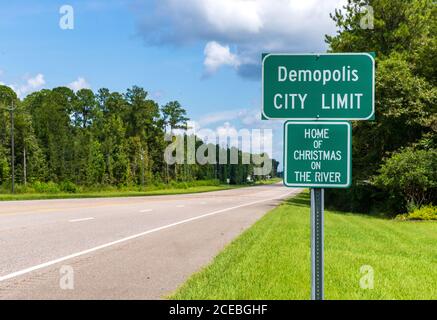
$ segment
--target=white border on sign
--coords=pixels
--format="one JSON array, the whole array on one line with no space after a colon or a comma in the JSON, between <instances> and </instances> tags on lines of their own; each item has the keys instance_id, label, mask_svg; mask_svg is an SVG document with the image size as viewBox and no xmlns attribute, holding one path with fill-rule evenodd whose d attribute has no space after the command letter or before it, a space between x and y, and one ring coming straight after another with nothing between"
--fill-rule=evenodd
<instances>
[{"instance_id":1,"label":"white border on sign","mask_svg":"<svg viewBox=\"0 0 437 320\"><path fill-rule=\"evenodd\" d=\"M305 187L328 188L346 188L350 186L351 182L351 126L350 122L342 121L341 122L335 121L287 121L284 125L284 174L283 182L285 186L290 187ZM347 141L347 180L346 184L304 184L306 183L298 184L300 183L287 184L287 169L288 147L288 139L287 128L289 124L296 124L300 125L309 124L313 125L317 124L338 125L346 125L348 134Z\"/></svg>"},{"instance_id":2,"label":"white border on sign","mask_svg":"<svg viewBox=\"0 0 437 320\"><path fill-rule=\"evenodd\" d=\"M284 120L346 120L367 120L373 117L375 113L375 59L371 54L367 53L270 53L266 54L262 60L262 87L261 108L261 112L264 117L269 120L281 119ZM267 116L264 112L264 62L268 56L306 56L308 55L311 56L315 56L328 55L326 56L335 55L364 55L370 57L372 64L372 113L368 117L362 118L316 118L295 118L291 117L281 118L272 118Z\"/></svg>"}]
</instances>

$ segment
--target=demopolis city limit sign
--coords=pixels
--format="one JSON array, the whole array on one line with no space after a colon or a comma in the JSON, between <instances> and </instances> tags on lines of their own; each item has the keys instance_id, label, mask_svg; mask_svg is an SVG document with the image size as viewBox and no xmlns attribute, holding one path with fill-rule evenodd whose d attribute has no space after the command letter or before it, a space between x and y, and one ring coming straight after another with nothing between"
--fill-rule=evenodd
<instances>
[{"instance_id":1,"label":"demopolis city limit sign","mask_svg":"<svg viewBox=\"0 0 437 320\"><path fill-rule=\"evenodd\" d=\"M374 120L374 98L375 64L373 56L368 53L316 53L314 54L264 54L262 61L262 116L266 119L314 120Z\"/></svg>"},{"instance_id":2,"label":"demopolis city limit sign","mask_svg":"<svg viewBox=\"0 0 437 320\"><path fill-rule=\"evenodd\" d=\"M324 188L348 188L351 183L351 124L344 120L374 120L375 111L374 106L375 64L373 56L368 53L315 53L313 54L265 54L262 58L262 119L289 119L284 125L284 184L289 187L309 187L311 191L311 210L310 214L311 236L311 299L324 300Z\"/></svg>"}]
</instances>

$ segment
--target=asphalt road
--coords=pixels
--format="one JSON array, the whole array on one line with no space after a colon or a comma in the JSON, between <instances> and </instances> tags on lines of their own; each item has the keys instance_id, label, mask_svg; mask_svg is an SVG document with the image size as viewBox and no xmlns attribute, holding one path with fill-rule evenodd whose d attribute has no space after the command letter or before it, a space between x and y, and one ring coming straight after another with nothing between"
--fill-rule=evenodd
<instances>
[{"instance_id":1,"label":"asphalt road","mask_svg":"<svg viewBox=\"0 0 437 320\"><path fill-rule=\"evenodd\" d=\"M127 198L75 199L61 200L17 201L0 203L0 299L160 299L166 297L187 279L190 275L209 263L227 244L283 199L297 193L300 189L290 189L277 184L197 194Z\"/></svg>"}]
</instances>

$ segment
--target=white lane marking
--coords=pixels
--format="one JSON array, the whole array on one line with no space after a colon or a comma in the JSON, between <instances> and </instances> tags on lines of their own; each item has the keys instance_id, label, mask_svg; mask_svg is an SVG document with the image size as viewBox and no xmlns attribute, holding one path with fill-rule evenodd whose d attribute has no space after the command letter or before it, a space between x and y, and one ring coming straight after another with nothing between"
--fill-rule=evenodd
<instances>
[{"instance_id":1,"label":"white lane marking","mask_svg":"<svg viewBox=\"0 0 437 320\"><path fill-rule=\"evenodd\" d=\"M180 208L185 207L185 205L178 205L175 207Z\"/></svg>"},{"instance_id":2,"label":"white lane marking","mask_svg":"<svg viewBox=\"0 0 437 320\"><path fill-rule=\"evenodd\" d=\"M26 274L52 265L71 259L90 253L140 237L176 226L211 216L221 213L244 207L252 205L259 203L273 200L282 198L297 192L294 190L283 195L275 197L251 202L215 211L198 216L186 219L173 223L159 227L136 234L114 241L72 254L56 259L40 264L5 275L0 277L0 282Z\"/></svg>"},{"instance_id":3,"label":"white lane marking","mask_svg":"<svg viewBox=\"0 0 437 320\"><path fill-rule=\"evenodd\" d=\"M142 213L149 212L153 211L153 209L152 209L144 209L139 211Z\"/></svg>"},{"instance_id":4,"label":"white lane marking","mask_svg":"<svg viewBox=\"0 0 437 320\"><path fill-rule=\"evenodd\" d=\"M203 205L207 204L207 202L203 201L199 203Z\"/></svg>"},{"instance_id":5,"label":"white lane marking","mask_svg":"<svg viewBox=\"0 0 437 320\"><path fill-rule=\"evenodd\" d=\"M73 219L68 221L71 222L78 222L92 220L96 218L93 217L86 217L88 218Z\"/></svg>"}]
</instances>

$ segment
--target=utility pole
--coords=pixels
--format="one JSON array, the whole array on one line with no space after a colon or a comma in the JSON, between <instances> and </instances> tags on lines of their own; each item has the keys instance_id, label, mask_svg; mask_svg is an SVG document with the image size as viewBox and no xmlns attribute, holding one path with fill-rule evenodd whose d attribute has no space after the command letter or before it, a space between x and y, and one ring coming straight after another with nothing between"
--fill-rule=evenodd
<instances>
[{"instance_id":1,"label":"utility pole","mask_svg":"<svg viewBox=\"0 0 437 320\"><path fill-rule=\"evenodd\" d=\"M15 170L14 166L15 158L14 131L14 111L15 111L14 107L14 103L12 101L12 105L10 109L11 127L11 158L12 178L12 193L15 193Z\"/></svg>"},{"instance_id":2,"label":"utility pole","mask_svg":"<svg viewBox=\"0 0 437 320\"><path fill-rule=\"evenodd\" d=\"M26 151L26 146L24 146L23 153L23 165L24 181L24 185L27 186L27 168Z\"/></svg>"},{"instance_id":3,"label":"utility pole","mask_svg":"<svg viewBox=\"0 0 437 320\"><path fill-rule=\"evenodd\" d=\"M144 165L145 167L144 160L144 152L142 148L141 147L140 153L141 151L141 156L140 154L141 160L141 186L144 187L145 183L145 174L144 169L145 171Z\"/></svg>"}]
</instances>

